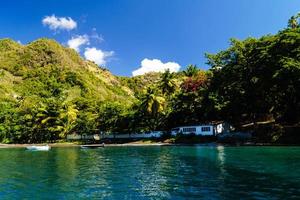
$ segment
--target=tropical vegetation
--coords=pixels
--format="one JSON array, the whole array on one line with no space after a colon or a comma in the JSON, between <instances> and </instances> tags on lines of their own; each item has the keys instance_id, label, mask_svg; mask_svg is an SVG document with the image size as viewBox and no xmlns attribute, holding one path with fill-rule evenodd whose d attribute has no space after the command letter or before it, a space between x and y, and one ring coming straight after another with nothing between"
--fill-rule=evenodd
<instances>
[{"instance_id":1,"label":"tropical vegetation","mask_svg":"<svg viewBox=\"0 0 300 200\"><path fill-rule=\"evenodd\" d=\"M133 77L121 77L112 75L108 70L93 63L82 59L76 51L62 46L53 40L42 38L26 45L22 45L9 39L0 39L0 141L6 143L18 143L51 142L60 139L65 139L68 134L92 134L102 132L114 133L131 132L141 132L157 130L167 131L176 126L187 125L220 120L229 122L235 126L237 130L245 130L254 132L262 141L300 141L298 135L300 124L300 38L299 13L289 20L288 27L273 35L268 35L258 38L248 38L244 40L232 39L229 48L214 54L207 54L207 63L211 69L204 71L194 65L190 65L183 71L175 73L168 71L161 73L154 73Z\"/></svg>"}]
</instances>

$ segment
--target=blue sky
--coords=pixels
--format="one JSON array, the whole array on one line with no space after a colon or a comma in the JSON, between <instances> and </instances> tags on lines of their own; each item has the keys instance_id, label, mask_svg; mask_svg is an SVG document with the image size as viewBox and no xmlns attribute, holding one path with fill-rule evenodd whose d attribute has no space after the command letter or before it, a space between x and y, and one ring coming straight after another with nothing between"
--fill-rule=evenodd
<instances>
[{"instance_id":1,"label":"blue sky","mask_svg":"<svg viewBox=\"0 0 300 200\"><path fill-rule=\"evenodd\" d=\"M99 64L104 64L115 74L120 75L131 76L133 71L143 66L142 70L136 71L137 74L152 69L170 68L174 70L183 69L189 64L196 64L199 68L207 69L206 60L204 56L205 52L214 53L228 47L230 37L242 39L251 36L256 37L275 32L285 27L290 16L300 11L300 1L296 0L167 0L72 0L29 0L25 1L7 0L1 2L0 13L0 38L8 37L25 44L38 38L43 37L52 38L67 46L69 40L80 37L89 41L77 48L82 56L92 59L96 59ZM69 28L51 28L49 23L41 23L46 16L54 16L56 20L71 20L76 23L76 28L71 24Z\"/></svg>"}]
</instances>

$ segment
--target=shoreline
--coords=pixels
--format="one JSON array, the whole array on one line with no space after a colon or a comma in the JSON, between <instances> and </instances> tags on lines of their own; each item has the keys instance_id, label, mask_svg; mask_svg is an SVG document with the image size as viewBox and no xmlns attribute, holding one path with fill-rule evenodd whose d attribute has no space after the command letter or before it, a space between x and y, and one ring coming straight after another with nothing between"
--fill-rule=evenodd
<instances>
[{"instance_id":1,"label":"shoreline","mask_svg":"<svg viewBox=\"0 0 300 200\"><path fill-rule=\"evenodd\" d=\"M112 147L129 146L177 146L182 144L161 143L124 143L122 144L105 144L105 147ZM28 144L1 144L0 142L0 149L5 148L25 148L29 146L42 146L47 144L47 143ZM49 146L52 147L80 147L81 145L82 144L66 143L48 143ZM92 146L96 144L90 144Z\"/></svg>"},{"instance_id":2,"label":"shoreline","mask_svg":"<svg viewBox=\"0 0 300 200\"><path fill-rule=\"evenodd\" d=\"M215 147L219 146L230 147L300 147L300 145L298 144L274 144L266 143L246 144L225 144L213 142L209 143L198 143L194 144L182 143L166 143L158 142L148 143L138 142L135 142L131 143L126 143L104 144L105 147L133 147L154 146L204 146ZM4 144L0 143L0 149L15 148L25 148L29 146L42 146L48 144L46 143L28 144ZM63 148L72 147L80 147L81 145L82 144L68 143L48 143L49 147L59 147ZM87 145L91 145L89 146L98 145L96 144L84 144Z\"/></svg>"},{"instance_id":3,"label":"shoreline","mask_svg":"<svg viewBox=\"0 0 300 200\"><path fill-rule=\"evenodd\" d=\"M3 148L24 148L30 146L42 146L47 144L47 143L43 143L29 144L4 144L0 143L0 149ZM80 145L68 143L65 144L61 143L52 143L48 144L48 145L52 147L73 147L80 146Z\"/></svg>"}]
</instances>

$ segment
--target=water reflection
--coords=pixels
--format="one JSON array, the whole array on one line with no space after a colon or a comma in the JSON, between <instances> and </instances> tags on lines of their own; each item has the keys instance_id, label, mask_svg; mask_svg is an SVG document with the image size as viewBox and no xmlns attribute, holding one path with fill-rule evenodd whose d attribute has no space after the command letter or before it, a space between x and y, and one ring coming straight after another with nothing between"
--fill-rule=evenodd
<instances>
[{"instance_id":1,"label":"water reflection","mask_svg":"<svg viewBox=\"0 0 300 200\"><path fill-rule=\"evenodd\" d=\"M213 147L206 147L202 146L188 147L116 147L86 150L82 150L78 148L54 148L48 152L27 152L22 149L10 149L0 150L0 199L11 199L120 199L235 199L267 199L271 197L275 199L284 199L288 196L295 199L300 196L300 148L284 149L231 148L221 146Z\"/></svg>"},{"instance_id":2,"label":"water reflection","mask_svg":"<svg viewBox=\"0 0 300 200\"><path fill-rule=\"evenodd\" d=\"M220 170L222 175L224 176L226 174L225 165L225 157L224 146L217 146L216 149L217 150L217 154L219 165Z\"/></svg>"}]
</instances>

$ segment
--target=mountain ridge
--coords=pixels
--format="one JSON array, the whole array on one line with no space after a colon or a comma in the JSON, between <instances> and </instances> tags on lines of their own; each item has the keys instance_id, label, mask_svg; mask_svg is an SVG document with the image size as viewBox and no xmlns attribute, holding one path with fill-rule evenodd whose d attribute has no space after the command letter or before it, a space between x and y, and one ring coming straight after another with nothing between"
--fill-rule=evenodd
<instances>
[{"instance_id":1,"label":"mountain ridge","mask_svg":"<svg viewBox=\"0 0 300 200\"><path fill-rule=\"evenodd\" d=\"M5 38L0 40L0 68L6 76L21 77L21 82L34 78L39 79L40 73L48 73L49 76L54 70L58 70L60 74L53 75L58 79L63 79L67 77L60 77L68 74L72 74L73 78L80 80L75 85L81 84L79 82L84 82L86 88L95 95L95 98L103 101L112 99L116 100L120 99L123 103L127 99L134 99L132 91L127 87L121 84L117 77L113 75L106 69L101 68L94 63L93 62L82 59L78 53L74 50L63 46L54 40L45 38L38 39L25 45L20 44L10 39ZM0 81L1 84L4 81Z\"/></svg>"}]
</instances>

